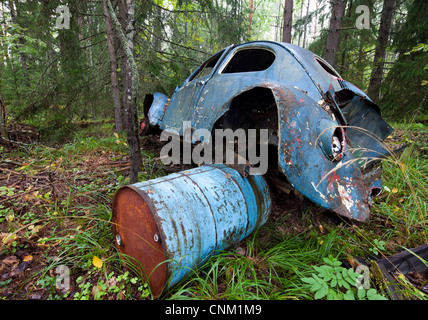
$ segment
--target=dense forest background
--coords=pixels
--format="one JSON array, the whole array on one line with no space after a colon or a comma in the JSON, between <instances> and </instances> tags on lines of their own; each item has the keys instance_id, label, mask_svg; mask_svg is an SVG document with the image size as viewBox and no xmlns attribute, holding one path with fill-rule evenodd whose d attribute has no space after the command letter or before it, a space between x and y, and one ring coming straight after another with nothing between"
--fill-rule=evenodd
<instances>
[{"instance_id":1,"label":"dense forest background","mask_svg":"<svg viewBox=\"0 0 428 320\"><path fill-rule=\"evenodd\" d=\"M32 1L4 1L0 2L0 96L2 107L2 122L22 121L39 126L42 133L47 132L53 144L67 137L75 121L105 118L114 119L116 109L116 129L126 130L127 111L140 114L144 95L149 92L158 91L171 95L175 87L198 65L212 54L230 44L260 39L286 41L310 49L330 61L343 77L367 92L381 107L384 116L389 119L425 120L428 90L428 2L423 0L203 0L194 1L158 0ZM136 93L127 102L127 91Z\"/></svg>"}]
</instances>

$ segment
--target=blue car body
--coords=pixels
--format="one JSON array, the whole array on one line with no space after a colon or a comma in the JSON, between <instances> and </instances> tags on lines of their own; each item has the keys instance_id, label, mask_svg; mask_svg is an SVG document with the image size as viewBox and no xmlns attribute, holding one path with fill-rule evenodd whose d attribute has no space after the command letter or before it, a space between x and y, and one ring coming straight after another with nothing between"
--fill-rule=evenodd
<instances>
[{"instance_id":1,"label":"blue car body","mask_svg":"<svg viewBox=\"0 0 428 320\"><path fill-rule=\"evenodd\" d=\"M190 121L192 130L203 128L211 131L219 126L232 128L254 126L270 129L270 140L277 149L277 167L292 186L310 200L345 217L364 222L369 220L371 197L381 186L379 163L388 153L382 142L393 130L381 117L379 109L364 92L345 80L322 58L307 50L287 43L264 41L254 41L225 48L208 59L177 87L170 99L162 93L151 94L145 109L145 116L151 126L183 134L183 121ZM333 143L340 143L339 153L334 152Z\"/></svg>"}]
</instances>

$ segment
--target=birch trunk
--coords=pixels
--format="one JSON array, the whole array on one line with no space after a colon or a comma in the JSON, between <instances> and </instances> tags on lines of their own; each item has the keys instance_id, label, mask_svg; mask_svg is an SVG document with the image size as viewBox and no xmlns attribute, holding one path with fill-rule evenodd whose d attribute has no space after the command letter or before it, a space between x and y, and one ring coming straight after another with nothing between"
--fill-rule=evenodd
<instances>
[{"instance_id":1,"label":"birch trunk","mask_svg":"<svg viewBox=\"0 0 428 320\"><path fill-rule=\"evenodd\" d=\"M130 150L131 165L130 174L130 183L134 183L138 182L138 174L141 164L141 156L138 131L138 123L137 106L136 102L139 85L139 73L134 58L134 41L135 29L134 25L135 21L135 4L134 0L121 0L124 2L126 11L126 18L125 25L126 27L125 34L120 23L115 13L110 0L108 0L108 4L110 15L115 25L116 33L120 40L126 56L126 63L122 67L126 68L126 86L124 92L126 102L124 106L126 134L127 134L127 140Z\"/></svg>"}]
</instances>

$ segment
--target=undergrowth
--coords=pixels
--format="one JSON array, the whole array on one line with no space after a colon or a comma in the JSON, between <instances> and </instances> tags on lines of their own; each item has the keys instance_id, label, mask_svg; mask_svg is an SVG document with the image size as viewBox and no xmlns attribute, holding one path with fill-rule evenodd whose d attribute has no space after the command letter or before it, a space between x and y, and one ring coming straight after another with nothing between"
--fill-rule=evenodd
<instances>
[{"instance_id":1,"label":"undergrowth","mask_svg":"<svg viewBox=\"0 0 428 320\"><path fill-rule=\"evenodd\" d=\"M117 135L104 123L99 128L80 132L59 148L52 148L39 145L8 150L2 146L0 158L6 169L0 175L0 223L1 243L0 296L4 299L151 299L150 290L132 266L124 264L114 246L111 221L111 205L116 189L128 183L127 168L129 161L126 140L123 135ZM397 126L398 135L390 138L390 145L406 143L410 145L399 159L389 158L383 164L383 193L374 200L370 221L363 225L339 219L309 203L300 211L284 208L282 214L272 219L235 248L220 252L194 271L179 284L162 295L160 299L284 299L291 300L314 299L365 299L390 297L370 278L362 292L353 281L358 278L354 263L358 257L377 259L427 242L428 158L425 138L428 134L426 127L416 129ZM151 179L168 173L158 167L154 152L143 149L144 165L139 180ZM64 269L69 275L69 286L65 286ZM424 294L418 293L420 299L427 298ZM407 291L415 288L408 286Z\"/></svg>"}]
</instances>

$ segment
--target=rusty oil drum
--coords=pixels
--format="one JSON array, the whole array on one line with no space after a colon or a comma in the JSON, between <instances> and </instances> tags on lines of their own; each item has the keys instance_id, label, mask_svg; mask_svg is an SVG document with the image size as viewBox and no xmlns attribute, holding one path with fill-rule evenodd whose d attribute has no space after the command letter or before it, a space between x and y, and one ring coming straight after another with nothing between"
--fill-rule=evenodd
<instances>
[{"instance_id":1,"label":"rusty oil drum","mask_svg":"<svg viewBox=\"0 0 428 320\"><path fill-rule=\"evenodd\" d=\"M116 193L113 204L113 228L117 247L122 254L134 260L134 264L148 281L153 296L158 297L164 289L171 288L198 266L220 250L236 245L242 240L267 221L271 206L271 200L268 185L262 176L251 175L244 177L236 170L221 164L206 165L159 178L138 183L120 188Z\"/></svg>"}]
</instances>

